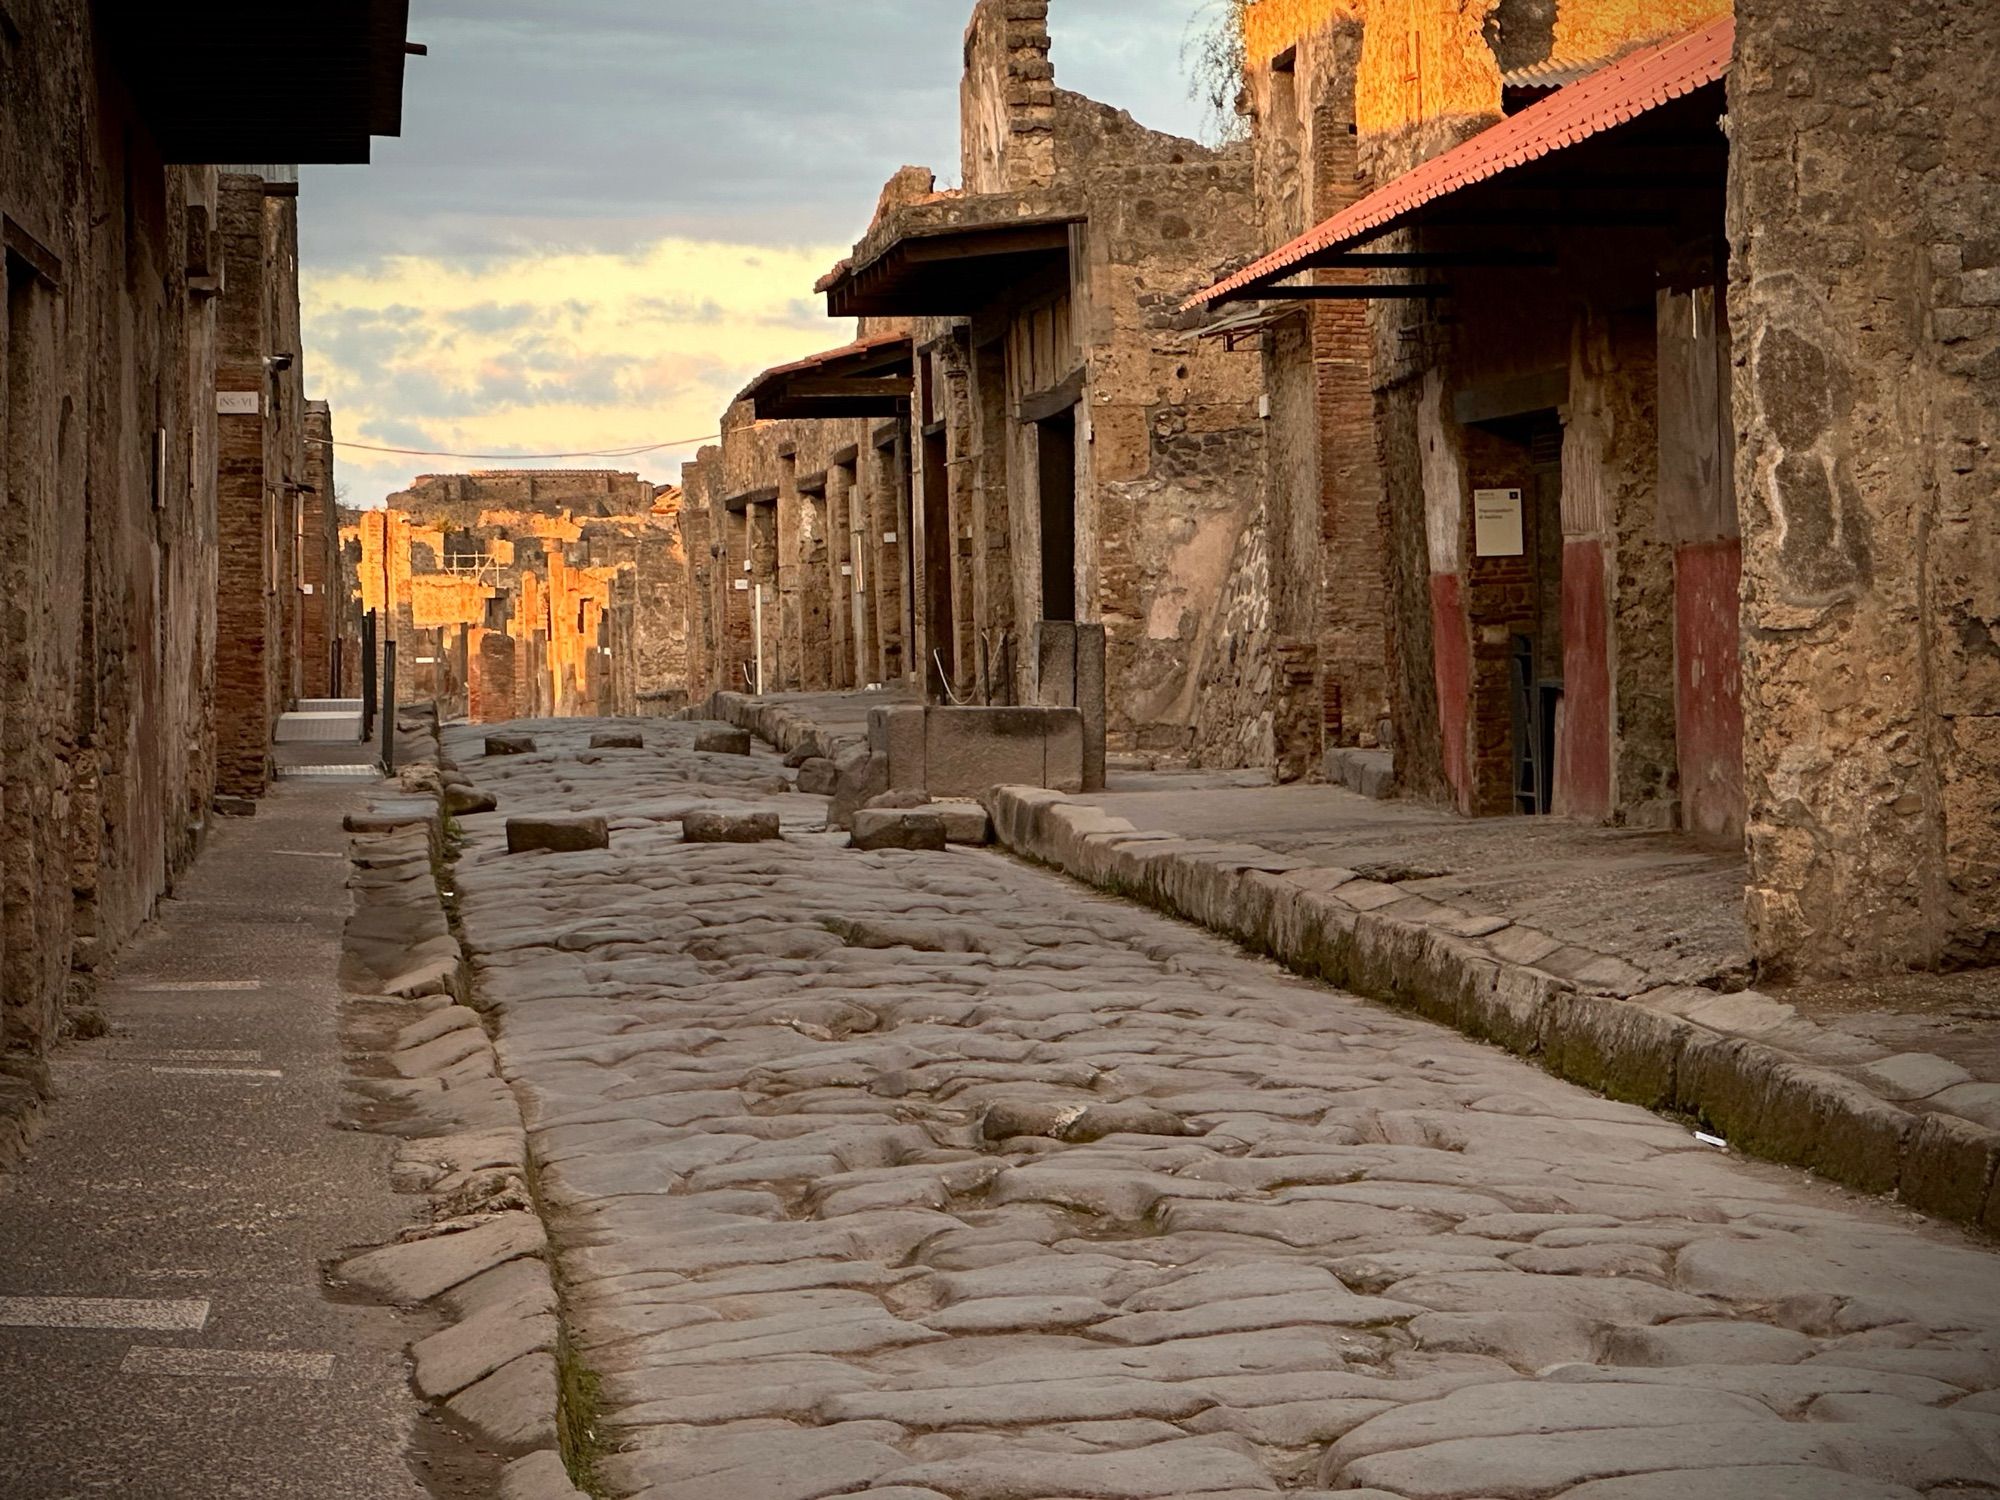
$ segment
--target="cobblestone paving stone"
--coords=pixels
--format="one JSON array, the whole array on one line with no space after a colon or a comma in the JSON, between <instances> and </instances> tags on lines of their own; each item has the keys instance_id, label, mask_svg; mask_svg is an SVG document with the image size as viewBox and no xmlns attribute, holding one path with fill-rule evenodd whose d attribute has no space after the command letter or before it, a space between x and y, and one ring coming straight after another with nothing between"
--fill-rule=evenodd
<instances>
[{"instance_id":1,"label":"cobblestone paving stone","mask_svg":"<svg viewBox=\"0 0 2000 1500\"><path fill-rule=\"evenodd\" d=\"M645 751L587 751L591 722L540 723L537 754L482 761L479 730L446 731L446 750L501 806L469 820L457 886L482 999L499 1010L501 1066L524 1102L576 1349L601 1378L608 1490L658 1500L1231 1500L1280 1492L1377 1500L1893 1500L2000 1497L2000 1259L1974 1242L1789 1173L1716 1154L1675 1123L1597 1098L1455 1034L1300 981L1197 932L988 852L858 853L819 829L824 801L786 791L776 758L693 755L693 725L647 723ZM601 811L613 828L608 852L505 855L506 816ZM691 808L781 811L787 838L759 845L683 845L676 819Z\"/></svg>"}]
</instances>

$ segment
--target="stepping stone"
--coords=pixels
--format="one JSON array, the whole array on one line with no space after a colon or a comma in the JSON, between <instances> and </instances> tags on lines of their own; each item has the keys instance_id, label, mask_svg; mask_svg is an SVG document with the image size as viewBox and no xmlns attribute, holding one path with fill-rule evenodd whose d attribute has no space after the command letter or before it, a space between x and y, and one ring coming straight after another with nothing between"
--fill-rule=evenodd
<instances>
[{"instance_id":1,"label":"stepping stone","mask_svg":"<svg viewBox=\"0 0 2000 1500\"><path fill-rule=\"evenodd\" d=\"M485 754L489 757L529 754L536 752L536 742L532 736L512 734L488 735L484 743Z\"/></svg>"},{"instance_id":2,"label":"stepping stone","mask_svg":"<svg viewBox=\"0 0 2000 1500\"><path fill-rule=\"evenodd\" d=\"M509 854L538 851L549 852L579 852L609 848L609 835L605 819L600 816L575 815L511 818L506 822Z\"/></svg>"},{"instance_id":3,"label":"stepping stone","mask_svg":"<svg viewBox=\"0 0 2000 1500\"><path fill-rule=\"evenodd\" d=\"M485 813L497 810L497 798L491 793L482 791L468 784L459 783L446 786L443 796L444 807L447 814L456 817Z\"/></svg>"},{"instance_id":4,"label":"stepping stone","mask_svg":"<svg viewBox=\"0 0 2000 1500\"><path fill-rule=\"evenodd\" d=\"M212 798L212 808L219 817L254 817L257 812L257 802L251 798L219 794Z\"/></svg>"},{"instance_id":5,"label":"stepping stone","mask_svg":"<svg viewBox=\"0 0 2000 1500\"><path fill-rule=\"evenodd\" d=\"M608 732L593 734L590 739L589 745L592 750L613 749L644 749L644 740L640 733L628 732Z\"/></svg>"},{"instance_id":6,"label":"stepping stone","mask_svg":"<svg viewBox=\"0 0 2000 1500\"><path fill-rule=\"evenodd\" d=\"M726 754L748 756L751 752L751 735L747 730L730 727L714 727L698 731L693 748L699 753Z\"/></svg>"},{"instance_id":7,"label":"stepping stone","mask_svg":"<svg viewBox=\"0 0 2000 1500\"><path fill-rule=\"evenodd\" d=\"M727 813L712 811L694 811L686 814L682 820L683 838L689 843L724 844L744 844L775 840L781 836L780 817L775 813Z\"/></svg>"},{"instance_id":8,"label":"stepping stone","mask_svg":"<svg viewBox=\"0 0 2000 1500\"><path fill-rule=\"evenodd\" d=\"M811 795L832 796L839 789L839 767L831 760L820 757L812 757L800 764L797 786L799 792Z\"/></svg>"},{"instance_id":9,"label":"stepping stone","mask_svg":"<svg viewBox=\"0 0 2000 1500\"><path fill-rule=\"evenodd\" d=\"M942 851L946 846L946 825L935 812L865 807L854 814L851 847L860 850Z\"/></svg>"}]
</instances>

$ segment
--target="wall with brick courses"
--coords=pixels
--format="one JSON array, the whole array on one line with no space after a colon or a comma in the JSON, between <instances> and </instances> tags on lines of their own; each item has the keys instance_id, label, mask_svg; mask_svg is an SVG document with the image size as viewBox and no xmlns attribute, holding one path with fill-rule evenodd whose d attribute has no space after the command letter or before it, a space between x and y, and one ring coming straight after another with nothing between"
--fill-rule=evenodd
<instances>
[{"instance_id":1,"label":"wall with brick courses","mask_svg":"<svg viewBox=\"0 0 2000 1500\"><path fill-rule=\"evenodd\" d=\"M1903 7L1835 0L1804 8L1777 0L1741 0L1729 105L1732 137L1729 312L1735 357L1736 477L1742 520L1750 925L1759 954L1771 968L1842 973L2000 956L2000 546L2000 175L1990 60L2000 52L2000 9L1980 0Z\"/></svg>"},{"instance_id":2,"label":"wall with brick courses","mask_svg":"<svg viewBox=\"0 0 2000 1500\"><path fill-rule=\"evenodd\" d=\"M94 50L91 10L79 0L13 0L0 48L0 212L4 212L5 301L0 303L0 852L0 1095L40 1085L72 976L99 963L130 935L196 851L213 787L212 660L216 579L213 307L189 276L207 274L216 185L212 169L165 167Z\"/></svg>"}]
</instances>

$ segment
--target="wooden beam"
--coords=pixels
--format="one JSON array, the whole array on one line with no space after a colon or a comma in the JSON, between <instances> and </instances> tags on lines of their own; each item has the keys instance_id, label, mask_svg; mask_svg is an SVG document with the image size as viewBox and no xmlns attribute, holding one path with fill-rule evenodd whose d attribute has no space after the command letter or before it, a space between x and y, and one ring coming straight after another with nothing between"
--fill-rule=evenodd
<instances>
[{"instance_id":1,"label":"wooden beam","mask_svg":"<svg viewBox=\"0 0 2000 1500\"><path fill-rule=\"evenodd\" d=\"M856 378L800 375L789 380L782 399L830 398L908 398L915 388L910 376L871 377Z\"/></svg>"},{"instance_id":2,"label":"wooden beam","mask_svg":"<svg viewBox=\"0 0 2000 1500\"><path fill-rule=\"evenodd\" d=\"M1267 285L1246 287L1219 297L1216 301L1281 300L1317 301L1400 300L1434 299L1453 295L1453 288L1441 282L1409 285L1309 285L1301 286Z\"/></svg>"},{"instance_id":3,"label":"wooden beam","mask_svg":"<svg viewBox=\"0 0 2000 1500\"><path fill-rule=\"evenodd\" d=\"M1016 420L1026 423L1044 421L1076 406L1082 398L1085 382L1084 369L1079 368L1055 386L1040 392L1024 396L1017 405Z\"/></svg>"}]
</instances>

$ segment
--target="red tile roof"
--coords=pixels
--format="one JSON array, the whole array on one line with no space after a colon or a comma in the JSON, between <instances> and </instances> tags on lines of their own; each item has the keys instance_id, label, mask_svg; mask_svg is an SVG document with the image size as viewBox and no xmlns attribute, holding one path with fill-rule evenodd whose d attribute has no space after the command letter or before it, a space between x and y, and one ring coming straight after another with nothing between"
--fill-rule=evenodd
<instances>
[{"instance_id":1,"label":"red tile roof","mask_svg":"<svg viewBox=\"0 0 2000 1500\"><path fill-rule=\"evenodd\" d=\"M1601 133L1727 76L1736 36L1733 18L1725 16L1689 34L1640 50L1565 87L1384 186L1302 236L1188 300L1187 308L1196 308L1300 265L1311 257L1387 227L1427 203Z\"/></svg>"}]
</instances>

